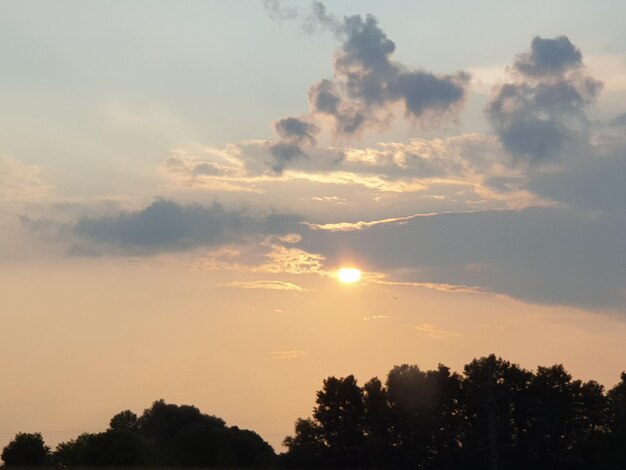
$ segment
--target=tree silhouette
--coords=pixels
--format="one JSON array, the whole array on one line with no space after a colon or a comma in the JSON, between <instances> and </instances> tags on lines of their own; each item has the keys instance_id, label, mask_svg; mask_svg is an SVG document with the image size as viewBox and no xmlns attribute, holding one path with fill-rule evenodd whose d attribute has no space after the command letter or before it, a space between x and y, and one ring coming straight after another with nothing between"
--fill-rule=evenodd
<instances>
[{"instance_id":1,"label":"tree silhouette","mask_svg":"<svg viewBox=\"0 0 626 470\"><path fill-rule=\"evenodd\" d=\"M286 466L298 468L323 468L340 466L344 468L416 468L424 470L482 470L486 469L581 470L585 469L626 470L626 373L622 375L620 383L607 393L598 382L574 380L562 365L540 367L534 373L493 355L472 360L466 365L462 377L441 364L434 370L424 371L415 365L399 365L390 370L385 385L376 378L370 380L359 391L353 376L340 379L332 377L325 380L317 398L312 418L296 422L295 436L284 439L288 450L282 459ZM339 458L347 452L351 452L350 457Z\"/></svg>"},{"instance_id":2,"label":"tree silhouette","mask_svg":"<svg viewBox=\"0 0 626 470\"><path fill-rule=\"evenodd\" d=\"M117 414L110 419L109 429L113 431L129 431L135 429L137 425L138 419L136 414L129 410L125 410Z\"/></svg>"},{"instance_id":3,"label":"tree silhouette","mask_svg":"<svg viewBox=\"0 0 626 470\"><path fill-rule=\"evenodd\" d=\"M608 423L606 444L602 449L603 461L607 469L626 469L626 373L622 372L620 382L607 393L607 419Z\"/></svg>"},{"instance_id":4,"label":"tree silhouette","mask_svg":"<svg viewBox=\"0 0 626 470\"><path fill-rule=\"evenodd\" d=\"M129 410L116 414L110 421L109 429L103 433L82 434L74 440L59 444L53 456L56 463L62 466L121 466L125 467L140 466L226 467L238 467L242 468L267 465L275 458L274 450L256 433L236 427L228 427L222 419L201 413L196 407L185 405L174 405L158 400L139 417Z\"/></svg>"},{"instance_id":5,"label":"tree silhouette","mask_svg":"<svg viewBox=\"0 0 626 470\"><path fill-rule=\"evenodd\" d=\"M45 444L41 433L18 433L10 443L3 449L1 457L7 467L32 466L40 466L45 464L49 456L49 448Z\"/></svg>"},{"instance_id":6,"label":"tree silhouette","mask_svg":"<svg viewBox=\"0 0 626 470\"><path fill-rule=\"evenodd\" d=\"M295 435L286 437L282 444L289 450L283 457L284 462L288 467L311 468L322 468L327 460L327 447L323 440L321 429L318 423L311 419L298 419L295 424Z\"/></svg>"},{"instance_id":7,"label":"tree silhouette","mask_svg":"<svg viewBox=\"0 0 626 470\"><path fill-rule=\"evenodd\" d=\"M405 364L391 368L384 383L376 377L359 386L354 376L327 378L317 393L311 418L296 420L294 435L283 439L287 451L277 459L272 448L255 432L227 426L223 419L202 413L194 406L168 404L162 400L156 401L139 416L127 409L111 417L108 430L98 433L85 433L72 440L59 444L51 455L40 434L19 433L3 450L2 457L7 467L34 466L50 463L60 467L154 467L243 468L281 466L288 468L311 469L331 468L449 470L589 470L626 470L626 373L622 373L620 382L607 392L598 382L574 380L561 364L529 371L492 354L470 361L459 375L441 364L434 370L422 370L416 365Z\"/></svg>"},{"instance_id":8,"label":"tree silhouette","mask_svg":"<svg viewBox=\"0 0 626 470\"><path fill-rule=\"evenodd\" d=\"M387 464L392 461L394 457L392 435L391 431L392 427L392 423L387 389L386 389L378 378L373 378L363 386L363 395L365 426L364 431L365 435L364 456L366 462L370 462L373 466L382 468Z\"/></svg>"},{"instance_id":9,"label":"tree silhouette","mask_svg":"<svg viewBox=\"0 0 626 470\"><path fill-rule=\"evenodd\" d=\"M363 392L358 386L353 375L343 378L330 377L324 381L323 389L317 393L316 405L313 415L319 424L320 437L329 449L329 459L333 465L350 468L357 466L361 458L364 438L364 415Z\"/></svg>"}]
</instances>

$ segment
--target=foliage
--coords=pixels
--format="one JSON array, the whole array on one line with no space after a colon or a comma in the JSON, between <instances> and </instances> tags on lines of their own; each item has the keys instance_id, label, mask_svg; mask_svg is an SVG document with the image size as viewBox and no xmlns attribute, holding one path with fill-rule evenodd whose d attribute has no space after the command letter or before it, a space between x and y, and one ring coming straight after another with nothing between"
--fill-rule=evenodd
<instances>
[{"instance_id":1,"label":"foliage","mask_svg":"<svg viewBox=\"0 0 626 470\"><path fill-rule=\"evenodd\" d=\"M156 402L139 417L129 410L120 412L113 417L107 430L99 433L83 433L73 440L60 443L50 457L51 463L63 467L196 467L245 468L265 466L273 462L275 455L270 445L254 432L226 426L225 422L219 418L202 413L193 406L168 404L161 400ZM29 435L19 434L3 451L3 458L7 466L43 464L50 451L44 445L40 434Z\"/></svg>"},{"instance_id":2,"label":"foliage","mask_svg":"<svg viewBox=\"0 0 626 470\"><path fill-rule=\"evenodd\" d=\"M41 466L46 463L49 456L49 449L45 444L41 434L39 433L18 433L14 438L2 451L1 457L7 467Z\"/></svg>"},{"instance_id":3,"label":"foliage","mask_svg":"<svg viewBox=\"0 0 626 470\"><path fill-rule=\"evenodd\" d=\"M399 365L390 370L384 385L378 378L373 378L362 387L358 386L353 376L327 378L317 396L312 418L297 420L294 435L284 439L288 450L282 457L284 465L295 468L396 468L479 470L491 468L549 470L626 469L626 374L622 374L621 382L607 393L598 382L573 380L562 365L538 368L536 372L531 372L494 355L472 360L464 369L462 376L441 365L435 370L424 371L414 365Z\"/></svg>"},{"instance_id":4,"label":"foliage","mask_svg":"<svg viewBox=\"0 0 626 470\"><path fill-rule=\"evenodd\" d=\"M494 355L471 360L460 375L441 364L435 370L422 370L418 366L405 364L394 367L383 381L373 378L360 387L354 376L327 378L317 393L312 417L296 421L294 434L285 438L286 453L279 455L255 432L227 426L222 419L202 413L194 406L169 404L160 399L138 416L127 409L113 416L106 432L81 434L75 439L60 444L51 453L40 434L19 433L3 450L2 457L7 467L44 465L48 463L61 467L134 467L263 468L274 466L303 469L331 468L448 470L521 469L545 470L626 470L626 373L622 373L620 382L607 393L598 382L574 380L562 365L539 367L533 373Z\"/></svg>"}]
</instances>

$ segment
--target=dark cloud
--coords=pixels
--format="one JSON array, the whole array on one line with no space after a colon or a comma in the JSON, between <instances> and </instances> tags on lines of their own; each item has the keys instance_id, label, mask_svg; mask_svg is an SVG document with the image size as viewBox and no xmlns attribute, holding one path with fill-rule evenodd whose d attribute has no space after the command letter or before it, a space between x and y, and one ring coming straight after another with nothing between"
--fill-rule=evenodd
<instances>
[{"instance_id":1,"label":"dark cloud","mask_svg":"<svg viewBox=\"0 0 626 470\"><path fill-rule=\"evenodd\" d=\"M531 51L519 55L517 59L514 63L514 68L522 74L530 77L559 76L567 71L582 66L582 55L579 49L573 45L566 36L558 36L554 38L542 38L538 36L531 41Z\"/></svg>"},{"instance_id":2,"label":"dark cloud","mask_svg":"<svg viewBox=\"0 0 626 470\"><path fill-rule=\"evenodd\" d=\"M370 126L381 128L387 125L393 117L395 103L404 104L405 116L429 126L436 124L443 118L455 113L465 100L470 75L463 72L452 75L438 75L424 70L411 70L391 59L396 47L379 25L376 18L370 15L364 17L357 15L340 18L328 13L322 2L313 2L311 14L305 21L305 28L311 32L319 28L333 32L343 43L334 60L334 78L321 80L310 87L308 95L311 114L300 118L288 117L275 122L275 129L281 140L270 144L269 149L272 159L270 166L274 174L279 174L297 161L304 162L310 153L307 148L315 146L320 129L314 119L316 115L324 115L333 117L335 134L341 136L357 135ZM282 8L278 2L266 2L266 8L274 15L278 15Z\"/></svg>"},{"instance_id":3,"label":"dark cloud","mask_svg":"<svg viewBox=\"0 0 626 470\"><path fill-rule=\"evenodd\" d=\"M272 157L271 169L274 174L281 174L285 168L296 160L308 158L308 156L303 148L307 147L311 147L316 144L317 136L320 130L317 125L304 119L292 117L288 117L280 120L275 123L275 129L281 140L281 141L269 145L269 150Z\"/></svg>"},{"instance_id":4,"label":"dark cloud","mask_svg":"<svg viewBox=\"0 0 626 470\"><path fill-rule=\"evenodd\" d=\"M325 79L318 82L311 87L308 94L310 103L314 111L317 112L331 114L338 114L342 100L336 87L335 83L327 79Z\"/></svg>"},{"instance_id":5,"label":"dark cloud","mask_svg":"<svg viewBox=\"0 0 626 470\"><path fill-rule=\"evenodd\" d=\"M588 122L584 108L594 101L601 88L601 83L584 74L580 52L563 35L553 39L534 38L530 52L520 55L513 67L521 73L515 82L502 84L486 107L486 115L505 148L516 160L532 163L544 161L557 155L567 141L585 137Z\"/></svg>"},{"instance_id":6,"label":"dark cloud","mask_svg":"<svg viewBox=\"0 0 626 470\"><path fill-rule=\"evenodd\" d=\"M616 217L623 217L626 213L626 183L626 152L599 156L593 156L561 170L562 171L535 175L528 185L529 189L539 195L583 210L601 211L608 214L612 214Z\"/></svg>"},{"instance_id":7,"label":"dark cloud","mask_svg":"<svg viewBox=\"0 0 626 470\"><path fill-rule=\"evenodd\" d=\"M459 214L445 214L377 225L365 230L345 232L313 231L304 235L301 246L308 251L320 253L327 257L329 266L347 259L358 259L369 269L387 273L395 280L475 286L535 303L624 310L626 303L624 288L626 284L626 253L623 235L626 230L626 217L613 215L591 215L560 208L531 208L519 211L499 211Z\"/></svg>"},{"instance_id":8,"label":"dark cloud","mask_svg":"<svg viewBox=\"0 0 626 470\"><path fill-rule=\"evenodd\" d=\"M626 126L626 113L622 113L614 118L610 122L611 125L620 127L625 126Z\"/></svg>"},{"instance_id":9,"label":"dark cloud","mask_svg":"<svg viewBox=\"0 0 626 470\"><path fill-rule=\"evenodd\" d=\"M312 114L321 114L333 117L335 122L335 134L343 136L356 135L369 126L384 127L393 115L392 107L395 102L404 103L406 116L424 123L428 117L429 126L439 121L442 117L455 112L464 103L469 76L466 72L453 75L438 75L427 71L413 70L391 59L396 47L380 27L376 18L370 15L363 17L359 15L348 16L341 19L329 13L321 2L313 2L311 13L305 21L305 28L311 32L320 28L330 31L343 41L334 61L334 79L323 79L313 85L308 92L310 106ZM280 11L279 3L269 2L265 6L271 11ZM277 130L282 137L294 134L277 125ZM288 152L289 159L279 159L277 167L296 156L294 152ZM314 135L305 129L299 129L296 133ZM278 124L286 124L283 119Z\"/></svg>"},{"instance_id":10,"label":"dark cloud","mask_svg":"<svg viewBox=\"0 0 626 470\"><path fill-rule=\"evenodd\" d=\"M418 71L399 74L396 80L389 84L389 91L391 96L397 96L404 101L407 112L418 118L427 113L445 113L464 100L466 87L470 79L470 75L461 71L454 76L439 77L429 72L422 72Z\"/></svg>"},{"instance_id":11,"label":"dark cloud","mask_svg":"<svg viewBox=\"0 0 626 470\"><path fill-rule=\"evenodd\" d=\"M127 212L96 218L85 217L79 220L74 227L74 232L81 237L98 242L108 243L130 251L148 252L186 249L204 245L208 246L229 243L235 243L252 236L286 233L298 229L300 218L291 215L271 213L259 215L243 211L231 211L216 203L210 206L192 205L180 205L172 201L159 199L144 209L136 212Z\"/></svg>"},{"instance_id":12,"label":"dark cloud","mask_svg":"<svg viewBox=\"0 0 626 470\"><path fill-rule=\"evenodd\" d=\"M455 110L464 102L469 75L465 73L453 75L438 75L425 71L412 71L391 59L396 47L379 26L377 19L372 16L363 17L358 15L347 17L341 22L327 15L323 6L318 6L316 18L325 26L329 26L345 39L334 63L335 80L322 80L308 90L312 111L331 115L336 119L336 134L354 134L371 124L381 124L377 114L381 113L387 118L391 113L390 106L396 102L404 103L407 115L418 120L427 114L430 118L447 114Z\"/></svg>"},{"instance_id":13,"label":"dark cloud","mask_svg":"<svg viewBox=\"0 0 626 470\"><path fill-rule=\"evenodd\" d=\"M363 106L345 99L340 93L335 83L330 80L325 79L313 85L310 89L308 93L311 110L315 113L326 114L332 116L335 120L335 132L340 135L349 135L354 134L367 124L368 120L368 115L367 111ZM372 120L373 116L369 115L369 120Z\"/></svg>"},{"instance_id":14,"label":"dark cloud","mask_svg":"<svg viewBox=\"0 0 626 470\"><path fill-rule=\"evenodd\" d=\"M315 145L317 136L320 130L318 126L301 118L288 117L280 120L275 123L275 127L276 131L281 138L286 141L293 142L302 143L310 145Z\"/></svg>"},{"instance_id":15,"label":"dark cloud","mask_svg":"<svg viewBox=\"0 0 626 470\"><path fill-rule=\"evenodd\" d=\"M309 157L307 156L297 143L287 142L278 142L270 146L270 152L273 158L273 161L271 165L272 171L276 174L281 174L288 165L295 160Z\"/></svg>"}]
</instances>

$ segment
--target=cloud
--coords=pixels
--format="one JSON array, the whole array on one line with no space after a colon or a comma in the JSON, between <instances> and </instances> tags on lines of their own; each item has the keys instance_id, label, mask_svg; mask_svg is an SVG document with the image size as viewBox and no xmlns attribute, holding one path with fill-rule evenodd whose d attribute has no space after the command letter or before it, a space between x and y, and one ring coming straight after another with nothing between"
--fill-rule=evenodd
<instances>
[{"instance_id":1,"label":"cloud","mask_svg":"<svg viewBox=\"0 0 626 470\"><path fill-rule=\"evenodd\" d=\"M531 77L539 77L554 76L559 77L569 70L578 68L582 66L582 55L579 49L571 43L569 39L565 36L558 36L554 38L542 38L538 36L531 41L531 51L520 54L515 61L513 67L521 74Z\"/></svg>"},{"instance_id":2,"label":"cloud","mask_svg":"<svg viewBox=\"0 0 626 470\"><path fill-rule=\"evenodd\" d=\"M619 127L626 127L626 113L622 113L611 120L611 125Z\"/></svg>"},{"instance_id":3,"label":"cloud","mask_svg":"<svg viewBox=\"0 0 626 470\"><path fill-rule=\"evenodd\" d=\"M487 292L486 290L476 287L459 284L451 284L428 282L417 282L397 281L382 279L376 279L374 283L383 285L394 286L413 287L438 291L440 292L455 293L483 294Z\"/></svg>"},{"instance_id":4,"label":"cloud","mask_svg":"<svg viewBox=\"0 0 626 470\"><path fill-rule=\"evenodd\" d=\"M276 360L287 359L296 359L304 357L307 355L307 351L297 350L287 350L285 351L276 351L270 352L271 358Z\"/></svg>"},{"instance_id":5,"label":"cloud","mask_svg":"<svg viewBox=\"0 0 626 470\"><path fill-rule=\"evenodd\" d=\"M259 242L235 245L226 245L195 255L193 264L196 269L212 271L235 271L241 273L284 274L292 274L305 275L309 274L322 275L326 274L324 257L318 253L307 251L293 245L301 242L301 235L292 233L285 236L270 236Z\"/></svg>"},{"instance_id":6,"label":"cloud","mask_svg":"<svg viewBox=\"0 0 626 470\"><path fill-rule=\"evenodd\" d=\"M590 155L573 165L569 165L559 171L535 175L528 185L529 189L541 196L581 210L601 211L619 217L626 213L626 208L624 204L626 200L626 148L604 154L598 155Z\"/></svg>"},{"instance_id":7,"label":"cloud","mask_svg":"<svg viewBox=\"0 0 626 470\"><path fill-rule=\"evenodd\" d=\"M41 179L42 171L41 166L25 164L15 159L4 156L0 156L0 203L18 203L42 201L50 197L54 190L54 186L46 183Z\"/></svg>"},{"instance_id":8,"label":"cloud","mask_svg":"<svg viewBox=\"0 0 626 470\"><path fill-rule=\"evenodd\" d=\"M388 315L372 315L374 316L369 316L363 317L363 321L367 321L382 320L392 318Z\"/></svg>"},{"instance_id":9,"label":"cloud","mask_svg":"<svg viewBox=\"0 0 626 470\"><path fill-rule=\"evenodd\" d=\"M274 125L280 140L268 144L272 159L269 165L274 174L280 175L288 168L293 168L297 162L307 159L317 162L306 149L316 145L317 135L321 130L315 119L328 115L334 122L334 135L345 137L358 135L369 127L384 128L392 121L398 106L403 106L405 117L423 126L432 127L449 118L453 118L465 101L470 75L464 71L451 75L436 74L425 70L410 68L393 60L392 56L396 46L379 26L376 18L370 15L363 17L359 15L347 16L341 20L327 12L325 6L319 2L314 2L312 12L308 18L305 26L310 32L320 27L331 31L343 41L333 63L334 79L323 79L312 85L308 91L310 114L299 117L288 117L278 120ZM280 17L281 7L279 2L266 2L266 8Z\"/></svg>"},{"instance_id":10,"label":"cloud","mask_svg":"<svg viewBox=\"0 0 626 470\"><path fill-rule=\"evenodd\" d=\"M531 50L518 56L513 66L515 81L501 84L484 111L504 147L514 158L515 162L537 163L546 161L559 154L566 142L585 138L588 125L585 107L594 101L602 87L601 83L586 75L580 51L564 36L559 36L553 39L534 38L531 45Z\"/></svg>"},{"instance_id":11,"label":"cloud","mask_svg":"<svg viewBox=\"0 0 626 470\"><path fill-rule=\"evenodd\" d=\"M382 219L369 221L347 222L320 224L304 222L310 229L315 230L338 231L353 231L362 230L373 227L377 225L392 223L400 223L408 221L418 217L425 217L437 215L437 213L429 213L425 214L416 214L408 216Z\"/></svg>"},{"instance_id":12,"label":"cloud","mask_svg":"<svg viewBox=\"0 0 626 470\"><path fill-rule=\"evenodd\" d=\"M298 144L289 142L281 142L271 145L270 150L271 155L274 157L274 163L271 165L273 172L280 175L290 162L302 158L308 158L306 154L302 150Z\"/></svg>"},{"instance_id":13,"label":"cloud","mask_svg":"<svg viewBox=\"0 0 626 470\"><path fill-rule=\"evenodd\" d=\"M335 121L335 132L339 135L354 135L369 126L384 126L393 114L393 104L403 103L406 116L425 126L453 115L464 102L470 77L465 71L452 75L439 75L423 70L413 70L391 59L396 47L379 26L376 18L369 15L365 17L358 15L346 17L341 21L327 13L323 5L316 1L311 24L317 23L345 39L334 61L334 80L323 79L313 85L308 92L312 113L332 116Z\"/></svg>"},{"instance_id":14,"label":"cloud","mask_svg":"<svg viewBox=\"0 0 626 470\"><path fill-rule=\"evenodd\" d=\"M272 144L266 141L252 141L219 149L213 148L176 151L157 168L174 188L187 188L214 191L242 191L271 194L277 192L277 185L297 184L304 181L319 185L351 186L380 194L407 194L419 192L426 196L457 201L453 210L470 210L484 207L485 201L500 207L521 207L542 203L525 189L526 176L524 170L504 165L506 156L496 137L471 133L440 139L412 139L408 142L389 142L370 147L319 147L308 149L308 157L290 161L290 166L279 173L269 172L262 162L273 161L270 151ZM462 202L457 194L462 188L481 206Z\"/></svg>"},{"instance_id":15,"label":"cloud","mask_svg":"<svg viewBox=\"0 0 626 470\"><path fill-rule=\"evenodd\" d=\"M437 328L432 324L424 323L425 324L411 326L413 329L426 335L428 338L438 340L463 337L460 333L451 331L442 330Z\"/></svg>"},{"instance_id":16,"label":"cloud","mask_svg":"<svg viewBox=\"0 0 626 470\"><path fill-rule=\"evenodd\" d=\"M305 118L288 117L279 120L275 124L275 129L281 140L281 141L269 145L270 153L274 159L271 165L272 171L276 174L281 174L285 168L297 159L308 158L305 148L315 146L320 128L316 125Z\"/></svg>"},{"instance_id":17,"label":"cloud","mask_svg":"<svg viewBox=\"0 0 626 470\"><path fill-rule=\"evenodd\" d=\"M263 0L263 5L270 18L277 20L287 20L296 18L298 15L297 9L285 7L280 0Z\"/></svg>"},{"instance_id":18,"label":"cloud","mask_svg":"<svg viewBox=\"0 0 626 470\"><path fill-rule=\"evenodd\" d=\"M292 215L274 213L254 214L242 210L238 211L229 210L216 203L207 207L195 204L185 206L169 200L159 199L140 211L122 213L96 218L85 217L79 220L74 227L75 234L95 241L112 244L127 249L154 251L181 250L203 245L210 246L240 242L247 238L262 235L288 233L299 227L299 218Z\"/></svg>"},{"instance_id":19,"label":"cloud","mask_svg":"<svg viewBox=\"0 0 626 470\"><path fill-rule=\"evenodd\" d=\"M308 274L320 274L324 273L324 265L325 257L315 252L309 252L299 248L285 246L277 244L270 244L270 250L265 255L266 261L258 266L251 268L255 271L273 273Z\"/></svg>"},{"instance_id":20,"label":"cloud","mask_svg":"<svg viewBox=\"0 0 626 470\"><path fill-rule=\"evenodd\" d=\"M445 286L448 291L455 287L475 292L487 291L499 293L534 303L570 305L586 308L609 309L626 309L626 298L623 293L626 282L626 252L623 248L623 235L626 231L626 214L618 212L587 212L558 206L510 211L506 210L418 217L400 222L382 224L355 231L311 231L303 235L299 248L324 255L327 265L338 264L347 254L372 270L388 274L386 279L376 281L422 286Z\"/></svg>"},{"instance_id":21,"label":"cloud","mask_svg":"<svg viewBox=\"0 0 626 470\"><path fill-rule=\"evenodd\" d=\"M300 143L305 143L313 146L316 142L316 137L320 130L318 126L301 118L288 117L280 120L275 123L275 127L276 131L281 138L285 140Z\"/></svg>"},{"instance_id":22,"label":"cloud","mask_svg":"<svg viewBox=\"0 0 626 470\"><path fill-rule=\"evenodd\" d=\"M248 289L279 290L293 291L302 292L306 290L306 289L294 283L271 280L256 280L254 281L232 281L218 284L218 286L225 287Z\"/></svg>"}]
</instances>

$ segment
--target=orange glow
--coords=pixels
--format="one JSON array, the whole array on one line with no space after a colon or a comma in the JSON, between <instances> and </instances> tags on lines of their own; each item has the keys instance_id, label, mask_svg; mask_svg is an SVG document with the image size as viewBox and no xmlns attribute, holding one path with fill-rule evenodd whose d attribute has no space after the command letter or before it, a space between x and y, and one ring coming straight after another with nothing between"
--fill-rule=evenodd
<instances>
[{"instance_id":1,"label":"orange glow","mask_svg":"<svg viewBox=\"0 0 626 470\"><path fill-rule=\"evenodd\" d=\"M337 273L337 277L340 282L347 284L352 284L356 283L361 280L362 274L359 269L351 267L340 268Z\"/></svg>"}]
</instances>

